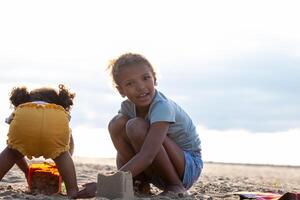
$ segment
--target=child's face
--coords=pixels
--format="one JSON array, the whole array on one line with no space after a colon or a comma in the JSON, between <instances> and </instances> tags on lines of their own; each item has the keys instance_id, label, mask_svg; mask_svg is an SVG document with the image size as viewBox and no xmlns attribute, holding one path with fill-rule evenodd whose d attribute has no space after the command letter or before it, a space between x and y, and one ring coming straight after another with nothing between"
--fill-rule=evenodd
<instances>
[{"instance_id":1,"label":"child's face","mask_svg":"<svg viewBox=\"0 0 300 200\"><path fill-rule=\"evenodd\" d=\"M138 107L144 107L149 106L154 97L155 93L154 78L153 74L151 70L147 65L143 64L138 64L140 65L132 65L121 68L119 72L118 84L117 88L119 92L122 96L127 96L127 98L131 101Z\"/></svg>"}]
</instances>

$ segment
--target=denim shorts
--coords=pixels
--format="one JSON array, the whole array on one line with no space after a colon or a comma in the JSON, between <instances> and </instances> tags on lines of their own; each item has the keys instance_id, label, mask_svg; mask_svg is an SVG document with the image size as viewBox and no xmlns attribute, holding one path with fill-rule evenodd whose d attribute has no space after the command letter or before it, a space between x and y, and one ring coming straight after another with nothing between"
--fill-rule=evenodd
<instances>
[{"instance_id":1,"label":"denim shorts","mask_svg":"<svg viewBox=\"0 0 300 200\"><path fill-rule=\"evenodd\" d=\"M199 151L188 151L190 152L184 151L185 157L185 170L183 180L183 186L187 189L189 189L198 179L202 171L203 167L203 162L201 156L201 152Z\"/></svg>"},{"instance_id":2,"label":"denim shorts","mask_svg":"<svg viewBox=\"0 0 300 200\"><path fill-rule=\"evenodd\" d=\"M203 167L203 163L201 155L201 151L200 150L198 151L184 151L185 163L185 167L184 174L182 182L184 187L187 189L189 189L198 179L202 171ZM165 184L161 178L153 174L150 181L153 184L157 187L163 190L164 187L165 189Z\"/></svg>"}]
</instances>

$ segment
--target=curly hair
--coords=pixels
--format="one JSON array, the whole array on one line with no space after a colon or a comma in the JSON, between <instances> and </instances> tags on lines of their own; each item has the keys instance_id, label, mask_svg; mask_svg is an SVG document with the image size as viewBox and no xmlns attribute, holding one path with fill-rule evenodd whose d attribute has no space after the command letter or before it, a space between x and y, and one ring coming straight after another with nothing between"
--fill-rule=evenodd
<instances>
[{"instance_id":1,"label":"curly hair","mask_svg":"<svg viewBox=\"0 0 300 200\"><path fill-rule=\"evenodd\" d=\"M71 93L63 84L58 85L59 89L57 92L55 89L47 87L38 88L33 90L29 92L26 87L14 87L11 92L9 100L10 100L12 105L16 107L21 104L34 101L44 101L48 103L51 103L59 105L63 107L66 111L70 111L71 107L73 104L73 100L75 96L75 93Z\"/></svg>"},{"instance_id":2,"label":"curly hair","mask_svg":"<svg viewBox=\"0 0 300 200\"><path fill-rule=\"evenodd\" d=\"M139 54L131 53L126 53L124 54L123 54L116 59L110 61L110 63L107 69L108 69L113 82L113 83L114 86L118 86L118 78L120 69L124 67L128 67L128 66L144 64L148 66L153 74L155 85L157 80L156 77L156 73L153 66L151 64L145 57Z\"/></svg>"}]
</instances>

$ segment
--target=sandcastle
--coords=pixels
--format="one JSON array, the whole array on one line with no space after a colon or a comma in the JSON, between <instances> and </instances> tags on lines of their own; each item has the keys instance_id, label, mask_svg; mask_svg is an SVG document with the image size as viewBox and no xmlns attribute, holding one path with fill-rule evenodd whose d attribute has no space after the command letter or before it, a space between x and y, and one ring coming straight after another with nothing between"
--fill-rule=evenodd
<instances>
[{"instance_id":1,"label":"sandcastle","mask_svg":"<svg viewBox=\"0 0 300 200\"><path fill-rule=\"evenodd\" d=\"M112 175L108 175L98 174L97 187L96 197L104 197L110 199L134 199L133 186L132 176L130 172L123 172L119 171Z\"/></svg>"}]
</instances>

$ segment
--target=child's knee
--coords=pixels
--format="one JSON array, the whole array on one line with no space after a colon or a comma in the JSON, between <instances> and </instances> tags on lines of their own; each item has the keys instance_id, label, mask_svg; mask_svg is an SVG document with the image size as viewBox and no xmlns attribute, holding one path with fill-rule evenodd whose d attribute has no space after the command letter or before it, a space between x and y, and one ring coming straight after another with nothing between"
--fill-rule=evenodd
<instances>
[{"instance_id":1,"label":"child's knee","mask_svg":"<svg viewBox=\"0 0 300 200\"><path fill-rule=\"evenodd\" d=\"M124 129L128 120L128 118L126 116L122 115L118 114L120 115L117 115L109 122L108 127L109 132L112 137L116 136L114 135L119 135L122 130L123 129Z\"/></svg>"},{"instance_id":2,"label":"child's knee","mask_svg":"<svg viewBox=\"0 0 300 200\"><path fill-rule=\"evenodd\" d=\"M126 124L128 120L128 118L126 116L122 115L117 115L109 122L108 127L108 131L112 140L118 139L118 138L126 136L125 129Z\"/></svg>"},{"instance_id":3,"label":"child's knee","mask_svg":"<svg viewBox=\"0 0 300 200\"><path fill-rule=\"evenodd\" d=\"M126 125L126 131L128 138L135 140L144 139L148 131L149 125L144 119L140 118L135 118L128 120L128 121Z\"/></svg>"}]
</instances>

